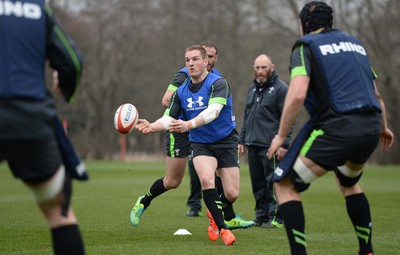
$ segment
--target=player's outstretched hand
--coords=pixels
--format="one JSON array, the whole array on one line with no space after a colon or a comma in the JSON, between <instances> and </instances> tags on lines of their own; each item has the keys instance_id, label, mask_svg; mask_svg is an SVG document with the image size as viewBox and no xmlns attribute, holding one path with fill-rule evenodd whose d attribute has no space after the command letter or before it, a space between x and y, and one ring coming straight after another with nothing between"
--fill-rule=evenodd
<instances>
[{"instance_id":1,"label":"player's outstretched hand","mask_svg":"<svg viewBox=\"0 0 400 255\"><path fill-rule=\"evenodd\" d=\"M152 129L150 123L145 119L138 119L138 122L135 128L135 129L143 134L148 134L152 132Z\"/></svg>"}]
</instances>

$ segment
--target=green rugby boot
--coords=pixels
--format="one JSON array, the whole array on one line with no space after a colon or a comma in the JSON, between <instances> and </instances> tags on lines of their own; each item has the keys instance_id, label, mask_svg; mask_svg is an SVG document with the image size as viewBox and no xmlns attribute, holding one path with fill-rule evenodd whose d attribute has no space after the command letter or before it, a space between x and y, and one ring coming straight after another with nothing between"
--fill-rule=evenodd
<instances>
[{"instance_id":1,"label":"green rugby boot","mask_svg":"<svg viewBox=\"0 0 400 255\"><path fill-rule=\"evenodd\" d=\"M134 227L138 226L139 222L140 219L145 209L144 210L144 205L140 203L141 199L145 196L139 196L134 206L131 211L130 216L130 221L133 227Z\"/></svg>"},{"instance_id":2,"label":"green rugby boot","mask_svg":"<svg viewBox=\"0 0 400 255\"><path fill-rule=\"evenodd\" d=\"M274 225L274 227L279 229L283 227L283 223L278 221L273 220L270 222L273 227Z\"/></svg>"},{"instance_id":3,"label":"green rugby boot","mask_svg":"<svg viewBox=\"0 0 400 255\"><path fill-rule=\"evenodd\" d=\"M240 217L242 216L239 215L235 215L237 216L229 221L227 221L225 220L224 222L228 229L232 230L233 229L244 229L249 228L255 225L255 222L253 221L247 221Z\"/></svg>"}]
</instances>

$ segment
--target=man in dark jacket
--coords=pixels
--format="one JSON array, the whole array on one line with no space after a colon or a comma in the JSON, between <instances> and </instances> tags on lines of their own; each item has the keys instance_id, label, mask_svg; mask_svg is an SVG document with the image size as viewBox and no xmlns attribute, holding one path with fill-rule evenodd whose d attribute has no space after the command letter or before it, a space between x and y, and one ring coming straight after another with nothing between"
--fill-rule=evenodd
<instances>
[{"instance_id":1,"label":"man in dark jacket","mask_svg":"<svg viewBox=\"0 0 400 255\"><path fill-rule=\"evenodd\" d=\"M69 204L70 173L66 170L69 166L63 163L63 155L59 148L57 129L57 118L53 98L46 87L44 76L45 66L47 59L51 67L55 70L55 90L63 95L67 102L71 101L81 78L82 60L79 51L57 23L49 6L42 0L12 1L0 1L2 11L0 15L0 120L0 162L6 160L14 176L20 179L30 188L41 211L46 219L52 235L53 246L55 254L84 254L84 246L75 215Z\"/></svg>"},{"instance_id":2,"label":"man in dark jacket","mask_svg":"<svg viewBox=\"0 0 400 255\"><path fill-rule=\"evenodd\" d=\"M274 69L275 67L268 55L262 54L255 59L254 66L255 78L247 93L247 100L245 108L243 126L240 133L239 150L241 154L245 153L247 147L249 167L253 193L256 202L255 209L255 220L256 226L267 228L278 228L282 227L282 223L273 189L273 172L278 162L283 156L289 146L290 134L287 138L286 142L278 151L270 161L266 154L272 140L277 132L285 98L288 88L287 84L279 78Z\"/></svg>"}]
</instances>

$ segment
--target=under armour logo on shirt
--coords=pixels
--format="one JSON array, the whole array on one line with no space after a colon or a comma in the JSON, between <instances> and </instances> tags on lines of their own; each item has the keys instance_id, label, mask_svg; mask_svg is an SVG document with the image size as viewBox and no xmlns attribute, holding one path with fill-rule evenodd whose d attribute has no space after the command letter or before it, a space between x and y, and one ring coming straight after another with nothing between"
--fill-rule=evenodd
<instances>
[{"instance_id":1,"label":"under armour logo on shirt","mask_svg":"<svg viewBox=\"0 0 400 255\"><path fill-rule=\"evenodd\" d=\"M199 107L203 106L204 104L202 100L203 100L203 97L199 96L198 100L194 101L193 102L193 98L189 98L187 99L188 103L188 108L194 108L193 106L194 104L198 104Z\"/></svg>"}]
</instances>

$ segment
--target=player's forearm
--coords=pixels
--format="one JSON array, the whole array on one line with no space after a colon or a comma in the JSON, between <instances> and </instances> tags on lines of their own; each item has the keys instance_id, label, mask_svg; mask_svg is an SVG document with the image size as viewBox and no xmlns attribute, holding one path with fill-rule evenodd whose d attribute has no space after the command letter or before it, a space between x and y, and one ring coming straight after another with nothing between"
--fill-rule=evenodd
<instances>
[{"instance_id":1,"label":"player's forearm","mask_svg":"<svg viewBox=\"0 0 400 255\"><path fill-rule=\"evenodd\" d=\"M387 127L387 118L385 104L383 99L379 91L375 81L374 82L374 87L376 96L379 103L381 107L382 115L382 130L385 130Z\"/></svg>"},{"instance_id":2,"label":"player's forearm","mask_svg":"<svg viewBox=\"0 0 400 255\"><path fill-rule=\"evenodd\" d=\"M291 104L289 105L285 105L284 111L283 111L282 115L278 132L278 136L285 138L287 137L291 129L292 125L298 114L299 113L302 106L302 103L296 102L291 102Z\"/></svg>"},{"instance_id":3,"label":"player's forearm","mask_svg":"<svg viewBox=\"0 0 400 255\"><path fill-rule=\"evenodd\" d=\"M163 124L159 121L158 120L154 122L149 125L149 130L151 133L164 131L165 130Z\"/></svg>"},{"instance_id":4,"label":"player's forearm","mask_svg":"<svg viewBox=\"0 0 400 255\"><path fill-rule=\"evenodd\" d=\"M387 118L385 105L383 99L382 101L382 97L379 101L381 106L382 112L382 128L383 130L387 128L388 127L387 122Z\"/></svg>"},{"instance_id":5,"label":"player's forearm","mask_svg":"<svg viewBox=\"0 0 400 255\"><path fill-rule=\"evenodd\" d=\"M188 128L188 130L198 127L202 126L211 122L217 118L218 118L219 114L222 109L224 105L218 103L214 103L212 104L211 104L197 116L194 118L186 122L186 124Z\"/></svg>"},{"instance_id":6,"label":"player's forearm","mask_svg":"<svg viewBox=\"0 0 400 255\"><path fill-rule=\"evenodd\" d=\"M152 132L159 132L167 130L169 127L169 126L174 118L171 117L166 115L163 115L162 117L155 121L156 122L151 123L149 127L151 128Z\"/></svg>"},{"instance_id":7,"label":"player's forearm","mask_svg":"<svg viewBox=\"0 0 400 255\"><path fill-rule=\"evenodd\" d=\"M296 118L300 111L302 107L307 93L309 78L306 76L298 76L293 78L289 87L288 93L287 93L281 118L280 125L278 132L278 136L285 138L287 137Z\"/></svg>"},{"instance_id":8,"label":"player's forearm","mask_svg":"<svg viewBox=\"0 0 400 255\"><path fill-rule=\"evenodd\" d=\"M204 118L200 115L199 115L194 118L188 121L186 121L186 123L188 130L189 130L202 126L206 124Z\"/></svg>"},{"instance_id":9,"label":"player's forearm","mask_svg":"<svg viewBox=\"0 0 400 255\"><path fill-rule=\"evenodd\" d=\"M162 99L162 106L166 108L167 108L170 102L171 97L176 89L175 90L171 90L170 87L173 85L170 85L164 95Z\"/></svg>"}]
</instances>

